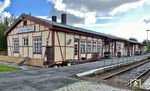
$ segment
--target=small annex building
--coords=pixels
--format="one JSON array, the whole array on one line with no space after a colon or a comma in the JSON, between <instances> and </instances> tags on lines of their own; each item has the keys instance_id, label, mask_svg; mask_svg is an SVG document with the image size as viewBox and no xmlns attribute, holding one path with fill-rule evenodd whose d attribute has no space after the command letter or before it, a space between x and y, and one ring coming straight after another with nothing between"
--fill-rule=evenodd
<instances>
[{"instance_id":1,"label":"small annex building","mask_svg":"<svg viewBox=\"0 0 150 91\"><path fill-rule=\"evenodd\" d=\"M108 51L113 55L111 56L116 56L118 52L119 52L123 53L120 55L124 55L128 53L133 54L137 51L139 51L143 52L143 46L141 43L135 42L122 38L111 35L105 34L99 32L95 32L90 30L80 28L67 25L66 22L66 14L62 14L61 17L61 23L57 23L57 18L56 16L52 16L52 21L47 20L35 17L30 15L24 14L22 14L5 32L6 37L7 35L7 42L8 56L13 56L18 57L16 56L26 57L30 57L34 63L35 60L37 64L33 64L38 66L55 64L59 64L67 60L77 61L80 60L85 60L96 59L100 58L104 56L104 52ZM32 65L32 61L28 64Z\"/></svg>"}]
</instances>

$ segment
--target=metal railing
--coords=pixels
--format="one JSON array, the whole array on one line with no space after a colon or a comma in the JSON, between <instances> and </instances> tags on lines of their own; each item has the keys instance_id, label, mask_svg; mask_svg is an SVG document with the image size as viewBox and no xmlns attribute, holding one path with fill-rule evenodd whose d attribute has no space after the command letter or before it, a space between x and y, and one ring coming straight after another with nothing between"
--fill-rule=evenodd
<instances>
[{"instance_id":1,"label":"metal railing","mask_svg":"<svg viewBox=\"0 0 150 91\"><path fill-rule=\"evenodd\" d=\"M137 55L133 55L129 57L128 56L126 57L119 57L121 58L117 57L113 57L109 59L105 59L101 60L103 61L102 65L103 63L103 66L108 66L122 63L126 63L132 61L138 61L144 59L145 59L150 56L150 53L146 53L148 54Z\"/></svg>"}]
</instances>

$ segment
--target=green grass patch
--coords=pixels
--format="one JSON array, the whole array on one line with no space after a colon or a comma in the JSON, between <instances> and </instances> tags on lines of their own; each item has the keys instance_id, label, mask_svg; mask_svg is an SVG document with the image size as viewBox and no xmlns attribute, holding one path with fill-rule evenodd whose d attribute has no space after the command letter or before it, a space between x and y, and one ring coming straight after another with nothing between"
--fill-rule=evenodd
<instances>
[{"instance_id":1,"label":"green grass patch","mask_svg":"<svg viewBox=\"0 0 150 91\"><path fill-rule=\"evenodd\" d=\"M6 65L0 64L0 72L8 71L21 70L21 68L14 66Z\"/></svg>"}]
</instances>

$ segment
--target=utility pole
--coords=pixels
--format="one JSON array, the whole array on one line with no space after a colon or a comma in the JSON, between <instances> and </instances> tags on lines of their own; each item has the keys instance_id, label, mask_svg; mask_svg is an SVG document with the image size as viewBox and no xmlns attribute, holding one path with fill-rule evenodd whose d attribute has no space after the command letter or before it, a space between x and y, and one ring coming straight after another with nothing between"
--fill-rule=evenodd
<instances>
[{"instance_id":1,"label":"utility pole","mask_svg":"<svg viewBox=\"0 0 150 91\"><path fill-rule=\"evenodd\" d=\"M148 51L148 33L150 30L146 30L147 32L147 45L146 46Z\"/></svg>"}]
</instances>

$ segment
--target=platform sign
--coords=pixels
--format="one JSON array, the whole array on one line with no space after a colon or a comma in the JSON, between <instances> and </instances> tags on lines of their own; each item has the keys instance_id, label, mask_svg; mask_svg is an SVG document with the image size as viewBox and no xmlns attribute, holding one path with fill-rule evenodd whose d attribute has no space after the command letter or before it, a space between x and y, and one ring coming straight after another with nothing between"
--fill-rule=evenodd
<instances>
[{"instance_id":1,"label":"platform sign","mask_svg":"<svg viewBox=\"0 0 150 91\"><path fill-rule=\"evenodd\" d=\"M19 33L31 32L35 30L35 26L33 25L29 25L31 26L25 26L16 28L16 32Z\"/></svg>"}]
</instances>

